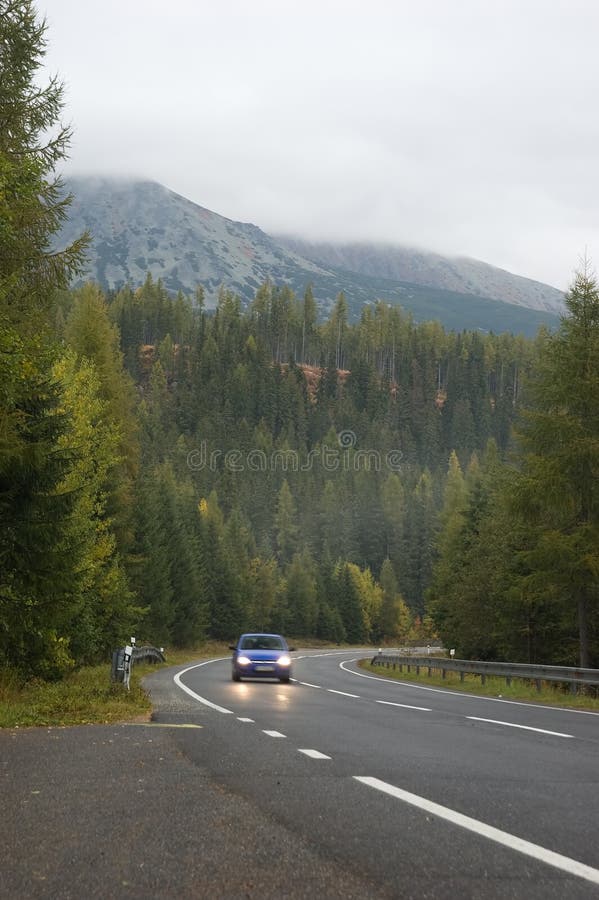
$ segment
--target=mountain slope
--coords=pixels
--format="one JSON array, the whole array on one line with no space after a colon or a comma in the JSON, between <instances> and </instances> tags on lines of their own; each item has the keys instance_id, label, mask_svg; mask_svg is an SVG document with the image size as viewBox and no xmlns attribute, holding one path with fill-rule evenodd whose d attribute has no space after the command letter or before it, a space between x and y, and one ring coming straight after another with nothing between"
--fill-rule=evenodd
<instances>
[{"instance_id":1,"label":"mountain slope","mask_svg":"<svg viewBox=\"0 0 599 900\"><path fill-rule=\"evenodd\" d=\"M98 178L79 178L69 180L68 186L74 195L69 224L63 231L63 238L69 240L84 228L89 228L93 239L86 276L93 277L105 287L114 288L128 282L135 285L142 283L148 271L156 278L162 278L167 289L191 292L198 283L204 284L208 297L215 294L222 282L248 300L268 276L285 281L300 267L306 274L323 272L320 266L304 260L298 260L293 252L284 250L254 225L234 222L197 205L154 182Z\"/></svg>"},{"instance_id":2,"label":"mountain slope","mask_svg":"<svg viewBox=\"0 0 599 900\"><path fill-rule=\"evenodd\" d=\"M411 283L462 293L471 294L502 302L557 314L563 311L563 294L557 289L545 284L519 276L477 260L464 257L448 258L434 253L402 246L361 243L338 244L309 242L303 239L278 236L278 240L284 247L323 266L333 267L365 275Z\"/></svg>"},{"instance_id":3,"label":"mountain slope","mask_svg":"<svg viewBox=\"0 0 599 900\"><path fill-rule=\"evenodd\" d=\"M192 294L199 283L204 287L208 305L214 305L221 284L237 293L245 304L251 301L258 286L268 279L277 284L289 284L300 296L310 282L323 312L328 310L341 290L345 292L352 318L358 318L364 304L380 299L411 311L417 320L438 319L447 327L500 331L507 330L533 335L541 324L554 325L558 319L546 308L531 309L476 294L455 278L459 291L437 283L425 283L424 265L421 279L402 278L375 256L363 272L349 269L357 265L356 256L339 255L336 264L308 259L286 241L282 244L254 225L236 222L210 211L154 182L98 178L70 179L68 186L74 195L69 219L60 236L66 243L87 228L93 235L86 268L80 280L92 278L106 288L115 289L126 283L136 286L142 283L149 271L155 279L161 278L167 289Z\"/></svg>"}]
</instances>

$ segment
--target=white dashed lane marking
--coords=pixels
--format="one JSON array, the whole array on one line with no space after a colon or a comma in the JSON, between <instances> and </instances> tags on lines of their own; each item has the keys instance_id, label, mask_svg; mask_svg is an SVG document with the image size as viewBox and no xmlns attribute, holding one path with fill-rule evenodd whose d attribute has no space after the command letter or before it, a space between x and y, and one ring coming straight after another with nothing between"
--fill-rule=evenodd
<instances>
[{"instance_id":1,"label":"white dashed lane marking","mask_svg":"<svg viewBox=\"0 0 599 900\"><path fill-rule=\"evenodd\" d=\"M347 697L356 699L360 699L359 695L354 694L332 689L327 689L328 692Z\"/></svg>"},{"instance_id":2,"label":"white dashed lane marking","mask_svg":"<svg viewBox=\"0 0 599 900\"><path fill-rule=\"evenodd\" d=\"M254 723L255 720L252 719L247 717L237 717L238 721L246 723Z\"/></svg>"},{"instance_id":3,"label":"white dashed lane marking","mask_svg":"<svg viewBox=\"0 0 599 900\"><path fill-rule=\"evenodd\" d=\"M271 737L276 738L284 738L287 737L283 734L277 731L273 730L263 730L263 733Z\"/></svg>"},{"instance_id":4,"label":"white dashed lane marking","mask_svg":"<svg viewBox=\"0 0 599 900\"><path fill-rule=\"evenodd\" d=\"M324 754L319 751L312 749L306 749L298 748L298 752L299 752L313 759L325 760L329 760L332 758L329 756Z\"/></svg>"},{"instance_id":5,"label":"white dashed lane marking","mask_svg":"<svg viewBox=\"0 0 599 900\"><path fill-rule=\"evenodd\" d=\"M432 711L430 708L426 708L405 704L390 701L380 700L376 700L375 702L380 704L398 707L415 710L431 712Z\"/></svg>"}]
</instances>

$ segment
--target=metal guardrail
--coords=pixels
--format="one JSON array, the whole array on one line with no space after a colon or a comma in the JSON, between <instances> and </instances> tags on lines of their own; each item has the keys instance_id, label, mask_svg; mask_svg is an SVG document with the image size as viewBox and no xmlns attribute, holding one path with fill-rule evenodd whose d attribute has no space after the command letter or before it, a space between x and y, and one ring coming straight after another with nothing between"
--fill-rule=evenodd
<instances>
[{"instance_id":1,"label":"metal guardrail","mask_svg":"<svg viewBox=\"0 0 599 900\"><path fill-rule=\"evenodd\" d=\"M439 644L432 645L430 644L424 645L420 643L417 645L403 645L397 649L393 648L386 648L385 654L408 656L417 656L446 654L447 650ZM383 652L381 649L379 652Z\"/></svg>"},{"instance_id":2,"label":"metal guardrail","mask_svg":"<svg viewBox=\"0 0 599 900\"><path fill-rule=\"evenodd\" d=\"M541 691L541 682L546 681L568 684L572 693L576 693L579 685L599 685L599 670L584 668L463 660L452 658L441 658L429 656L415 656L398 653L379 653L372 658L371 665L379 665L396 668L401 672L405 665L408 673L413 667L418 675L421 668L426 668L430 677L432 670L441 671L443 679L447 672L459 672L461 682L466 674L481 675L481 683L485 684L487 676L504 677L508 686L514 677L536 682L537 691Z\"/></svg>"},{"instance_id":3,"label":"metal guardrail","mask_svg":"<svg viewBox=\"0 0 599 900\"><path fill-rule=\"evenodd\" d=\"M111 678L111 682L124 683L129 689L129 679L131 667L135 661L164 662L165 658L164 653L156 647L150 646L145 646L129 645L126 647L118 648L113 651L112 659Z\"/></svg>"},{"instance_id":4,"label":"metal guardrail","mask_svg":"<svg viewBox=\"0 0 599 900\"><path fill-rule=\"evenodd\" d=\"M166 661L163 651L153 646L139 646L135 645L133 649L132 661L137 661L162 662Z\"/></svg>"}]
</instances>

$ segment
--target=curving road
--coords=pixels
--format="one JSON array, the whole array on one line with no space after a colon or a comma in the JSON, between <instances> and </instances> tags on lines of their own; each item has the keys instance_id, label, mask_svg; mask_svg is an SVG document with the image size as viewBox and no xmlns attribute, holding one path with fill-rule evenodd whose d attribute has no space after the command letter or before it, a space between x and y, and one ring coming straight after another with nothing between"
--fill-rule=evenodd
<instances>
[{"instance_id":1,"label":"curving road","mask_svg":"<svg viewBox=\"0 0 599 900\"><path fill-rule=\"evenodd\" d=\"M286 685L268 681L231 682L229 659L207 661L174 671L165 669L149 677L149 686L157 706L155 723L203 727L172 729L172 740L220 789L244 804L239 833L251 833L253 816L267 816L285 837L311 847L325 864L333 862L373 897L451 897L578 898L599 897L599 715L484 698L378 678L356 667L359 651L304 652L294 653L293 683ZM277 862L265 850L264 880ZM290 882L288 896L304 896L301 883Z\"/></svg>"}]
</instances>

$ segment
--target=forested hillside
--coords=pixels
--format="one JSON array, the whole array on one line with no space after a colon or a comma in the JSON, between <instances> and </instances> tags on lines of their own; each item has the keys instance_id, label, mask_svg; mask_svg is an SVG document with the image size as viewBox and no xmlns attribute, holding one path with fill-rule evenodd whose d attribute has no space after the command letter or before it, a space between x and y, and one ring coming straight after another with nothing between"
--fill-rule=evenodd
<instances>
[{"instance_id":1,"label":"forested hillside","mask_svg":"<svg viewBox=\"0 0 599 900\"><path fill-rule=\"evenodd\" d=\"M201 290L195 298L172 297L148 276L144 287L105 297L94 284L62 296L58 320L73 359L102 373L106 401L120 402L111 422L117 421L120 445L114 476L111 524L129 588L144 612L137 632L158 643L190 644L206 635L227 640L245 628L277 629L296 636L355 642L442 638L467 656L561 662L576 660L580 649L579 600L563 594L568 570L589 565L585 644L588 662L596 651L597 622L591 529L562 572L559 557L542 559L552 520L543 521L544 485L527 480L528 457L521 456L534 414L521 415L522 403L534 401L537 381L572 323L569 318L556 337L541 332L535 343L516 337L447 332L435 323L415 325L409 316L382 303L364 309L360 324L348 324L345 298L340 294L330 320L319 325L311 290L299 299L287 288L264 284L247 311L235 295L222 291L216 313L204 311ZM591 305L597 301L593 283L583 279L578 287ZM519 442L514 437L514 425L523 431ZM555 467L547 483L557 485Z\"/></svg>"},{"instance_id":2,"label":"forested hillside","mask_svg":"<svg viewBox=\"0 0 599 900\"><path fill-rule=\"evenodd\" d=\"M455 449L464 467L475 466L491 440L507 451L522 378L531 363L534 347L520 338L447 333L435 323L416 326L396 308L366 307L360 325L348 325L344 297L340 296L330 321L318 326L310 290L300 301L287 290L264 285L246 313L237 298L224 291L215 315L198 312L182 296L172 301L161 286L148 281L138 292L120 291L109 304L109 314L121 330L125 360L142 396L139 412L142 458L141 504L157 511L148 520L157 523L153 544L146 527L139 527L138 556L158 560L163 580L167 572L175 503L164 503L165 491L200 506L188 558L195 560L193 579L217 580L207 591L208 626L214 636L225 637L246 626L282 628L290 633L356 641L407 638L407 612L422 619L433 560L437 516L449 454ZM158 607L148 620L167 641L182 591L193 594L184 602L186 628L196 589L180 585L181 567L175 563L170 569L178 584L166 583L160 603L152 576L153 596L144 598ZM387 616L386 628L381 622L382 595L377 583L387 559L388 602L402 612L403 634ZM76 310L84 302L102 304L98 291L90 287L77 295ZM192 544L203 536L215 542L203 563ZM408 608L401 607L395 582ZM261 604L259 616L251 597ZM253 583L259 572L261 589ZM186 541L175 542L182 552Z\"/></svg>"},{"instance_id":3,"label":"forested hillside","mask_svg":"<svg viewBox=\"0 0 599 900\"><path fill-rule=\"evenodd\" d=\"M541 331L534 342L515 336L446 331L436 322L417 324L399 308L373 302L352 325L342 292L326 322L319 321L311 288L298 298L289 287L263 283L247 309L233 292L221 291L216 311L205 311L202 293L172 296L149 276L142 287L106 295L92 282L69 292L70 279L80 263L85 236L57 254L51 244L69 210L53 168L65 152L70 133L60 129L48 145L47 132L57 126L62 91L55 81L44 90L33 85L44 47L44 26L37 23L31 3L12 3L0 26L5 62L0 101L0 662L26 676L58 678L74 666L105 658L132 633L157 644L195 645L206 636L230 640L245 628L272 629L297 637L361 643L441 639L465 656L599 665L599 298L596 282L587 271L579 275L567 300L567 314L555 335Z\"/></svg>"},{"instance_id":4,"label":"forested hillside","mask_svg":"<svg viewBox=\"0 0 599 900\"><path fill-rule=\"evenodd\" d=\"M214 309L221 285L237 294L245 307L250 304L259 285L268 279L302 294L310 283L322 316L328 316L339 292L345 292L351 321L358 321L362 307L377 298L411 311L417 321L438 320L448 328L493 331L511 331L532 337L540 326L555 327L563 307L563 295L555 289L472 260L453 260L404 248L324 248L320 245L296 244L269 236L255 225L233 221L201 206L154 182L123 178L81 177L69 179L68 188L74 193L68 220L63 224L57 240L69 243L87 228L91 236L83 270L75 280L76 286L92 279L106 290L117 290L126 283L136 288L142 285L148 272L171 292L193 293L199 283L204 288L207 307ZM318 262L318 254L324 254L324 261Z\"/></svg>"}]
</instances>

